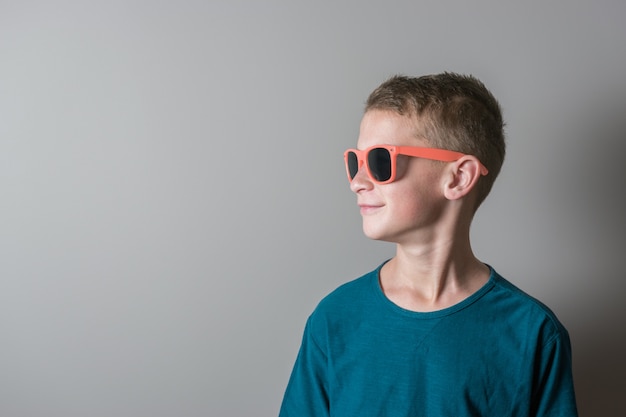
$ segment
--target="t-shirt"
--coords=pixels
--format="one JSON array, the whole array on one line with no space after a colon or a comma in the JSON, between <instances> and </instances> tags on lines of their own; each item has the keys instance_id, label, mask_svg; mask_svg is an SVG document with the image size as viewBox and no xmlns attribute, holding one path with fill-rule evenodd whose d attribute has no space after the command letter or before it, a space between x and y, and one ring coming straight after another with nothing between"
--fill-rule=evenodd
<instances>
[{"instance_id":1,"label":"t-shirt","mask_svg":"<svg viewBox=\"0 0 626 417\"><path fill-rule=\"evenodd\" d=\"M567 331L548 308L507 281L492 268L488 282L475 293L458 304L442 310L422 313L406 310L391 302L384 294L379 283L379 272L382 265L375 270L338 288L322 300L307 321L301 346L283 400L279 417L384 417L492 416L496 417L531 416L577 416L571 366L571 348Z\"/></svg>"}]
</instances>

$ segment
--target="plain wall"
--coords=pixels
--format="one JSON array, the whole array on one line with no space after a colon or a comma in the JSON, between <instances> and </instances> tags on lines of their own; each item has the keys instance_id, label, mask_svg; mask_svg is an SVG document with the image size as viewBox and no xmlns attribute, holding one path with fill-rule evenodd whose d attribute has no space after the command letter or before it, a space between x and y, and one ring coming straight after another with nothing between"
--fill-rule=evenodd
<instances>
[{"instance_id":1,"label":"plain wall","mask_svg":"<svg viewBox=\"0 0 626 417\"><path fill-rule=\"evenodd\" d=\"M626 415L624 400L626 325L624 254L626 233L623 156L626 152L626 2L615 0L529 2L477 1L164 1L0 1L0 415L9 417L56 416L276 416L308 315L325 293L368 271L393 254L392 245L369 241L362 235L359 214L345 177L342 152L355 144L363 105L368 93L390 75L454 71L478 76L501 101L507 125L508 157L491 196L480 210L472 230L476 254L517 285L548 304L571 332L579 409L584 417Z\"/></svg>"}]
</instances>

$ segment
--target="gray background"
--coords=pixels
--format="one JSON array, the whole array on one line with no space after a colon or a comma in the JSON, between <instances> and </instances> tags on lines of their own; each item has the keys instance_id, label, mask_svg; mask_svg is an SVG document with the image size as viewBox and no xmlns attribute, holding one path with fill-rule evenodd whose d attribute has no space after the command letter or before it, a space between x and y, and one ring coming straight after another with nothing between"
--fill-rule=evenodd
<instances>
[{"instance_id":1,"label":"gray background","mask_svg":"<svg viewBox=\"0 0 626 417\"><path fill-rule=\"evenodd\" d=\"M306 319L320 298L338 285L372 269L393 253L393 246L364 239L354 198L346 185L342 150L355 144L363 103L370 90L395 73L415 75L448 70L478 75L501 101L508 125L508 159L492 193L475 220L473 235L477 255L511 280L552 307L570 331L574 350L574 366L581 416L626 415L623 399L626 370L624 239L626 233L624 187L626 112L626 3L619 1L389 1L148 1L0 1L0 415L6 416L276 416Z\"/></svg>"}]
</instances>

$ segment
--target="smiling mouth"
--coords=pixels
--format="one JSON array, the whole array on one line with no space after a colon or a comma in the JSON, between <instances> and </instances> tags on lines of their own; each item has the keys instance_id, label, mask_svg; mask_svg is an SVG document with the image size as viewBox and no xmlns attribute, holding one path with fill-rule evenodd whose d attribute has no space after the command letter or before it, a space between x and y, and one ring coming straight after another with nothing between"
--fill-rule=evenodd
<instances>
[{"instance_id":1,"label":"smiling mouth","mask_svg":"<svg viewBox=\"0 0 626 417\"><path fill-rule=\"evenodd\" d=\"M377 205L359 204L359 206L361 214L368 214L373 212L381 208L383 206Z\"/></svg>"}]
</instances>

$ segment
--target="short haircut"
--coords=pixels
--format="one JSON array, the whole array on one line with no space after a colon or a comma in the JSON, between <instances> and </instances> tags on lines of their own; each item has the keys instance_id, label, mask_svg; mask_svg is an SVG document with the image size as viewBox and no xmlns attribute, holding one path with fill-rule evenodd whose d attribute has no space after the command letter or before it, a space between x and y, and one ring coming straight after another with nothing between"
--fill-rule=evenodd
<instances>
[{"instance_id":1,"label":"short haircut","mask_svg":"<svg viewBox=\"0 0 626 417\"><path fill-rule=\"evenodd\" d=\"M481 177L477 185L477 195L476 208L482 203L489 193L500 171L505 155L505 145L504 124L499 103L483 83L473 76L446 72L445 73L415 77L396 75L384 82L369 95L364 111L375 110L384 110L393 111L400 115L416 118L420 130L416 133L417 137L426 141L429 146L456 151L476 156L489 171L488 175Z\"/></svg>"}]
</instances>

